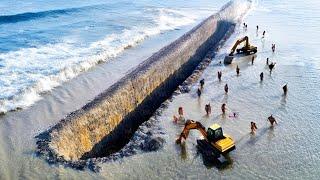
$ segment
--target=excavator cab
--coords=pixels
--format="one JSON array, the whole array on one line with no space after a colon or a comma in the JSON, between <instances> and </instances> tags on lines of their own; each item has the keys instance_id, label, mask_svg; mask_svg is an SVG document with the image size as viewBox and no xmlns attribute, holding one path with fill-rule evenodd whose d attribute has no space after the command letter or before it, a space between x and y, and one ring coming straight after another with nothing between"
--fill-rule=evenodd
<instances>
[{"instance_id":1,"label":"excavator cab","mask_svg":"<svg viewBox=\"0 0 320 180\"><path fill-rule=\"evenodd\" d=\"M217 124L214 124L208 128L207 133L207 138L209 142L214 142L221 139L226 138L223 136L223 132L221 127Z\"/></svg>"}]
</instances>

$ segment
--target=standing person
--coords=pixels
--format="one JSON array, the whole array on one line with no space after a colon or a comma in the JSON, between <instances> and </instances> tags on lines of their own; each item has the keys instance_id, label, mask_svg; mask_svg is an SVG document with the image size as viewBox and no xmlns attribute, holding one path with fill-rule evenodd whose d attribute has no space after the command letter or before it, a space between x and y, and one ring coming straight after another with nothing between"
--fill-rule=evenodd
<instances>
[{"instance_id":1,"label":"standing person","mask_svg":"<svg viewBox=\"0 0 320 180\"><path fill-rule=\"evenodd\" d=\"M256 29L257 32L259 28L259 27L257 24Z\"/></svg>"},{"instance_id":2,"label":"standing person","mask_svg":"<svg viewBox=\"0 0 320 180\"><path fill-rule=\"evenodd\" d=\"M224 102L221 107L222 113L225 114L226 110L226 104Z\"/></svg>"},{"instance_id":3,"label":"standing person","mask_svg":"<svg viewBox=\"0 0 320 180\"><path fill-rule=\"evenodd\" d=\"M263 80L264 75L262 71L260 74L260 81L264 81Z\"/></svg>"},{"instance_id":4,"label":"standing person","mask_svg":"<svg viewBox=\"0 0 320 180\"><path fill-rule=\"evenodd\" d=\"M283 87L284 96L285 95L287 95L287 90L288 92L287 85L286 83Z\"/></svg>"},{"instance_id":5,"label":"standing person","mask_svg":"<svg viewBox=\"0 0 320 180\"><path fill-rule=\"evenodd\" d=\"M251 59L252 62L252 66L254 63L254 56L252 56L252 61Z\"/></svg>"},{"instance_id":6,"label":"standing person","mask_svg":"<svg viewBox=\"0 0 320 180\"><path fill-rule=\"evenodd\" d=\"M211 107L210 103L206 104L205 107L206 114L208 117L211 113Z\"/></svg>"},{"instance_id":7,"label":"standing person","mask_svg":"<svg viewBox=\"0 0 320 180\"><path fill-rule=\"evenodd\" d=\"M202 93L200 87L199 89L198 87L197 92L198 97L200 97Z\"/></svg>"},{"instance_id":8,"label":"standing person","mask_svg":"<svg viewBox=\"0 0 320 180\"><path fill-rule=\"evenodd\" d=\"M239 77L240 69L237 64L236 71L236 72Z\"/></svg>"},{"instance_id":9,"label":"standing person","mask_svg":"<svg viewBox=\"0 0 320 180\"><path fill-rule=\"evenodd\" d=\"M267 58L266 63L266 65L269 65L269 58Z\"/></svg>"},{"instance_id":10,"label":"standing person","mask_svg":"<svg viewBox=\"0 0 320 180\"><path fill-rule=\"evenodd\" d=\"M275 44L272 44L272 52L275 52Z\"/></svg>"},{"instance_id":11,"label":"standing person","mask_svg":"<svg viewBox=\"0 0 320 180\"><path fill-rule=\"evenodd\" d=\"M183 113L183 108L181 107L179 107L178 110L179 117L176 117L174 114L173 118L175 123L178 123L176 122L180 121L184 122L185 120L183 116L184 112Z\"/></svg>"},{"instance_id":12,"label":"standing person","mask_svg":"<svg viewBox=\"0 0 320 180\"><path fill-rule=\"evenodd\" d=\"M265 36L266 31L263 31L263 32L262 36L263 34L262 38L266 37Z\"/></svg>"},{"instance_id":13,"label":"standing person","mask_svg":"<svg viewBox=\"0 0 320 180\"><path fill-rule=\"evenodd\" d=\"M221 81L222 73L221 71L218 71L218 77L219 81Z\"/></svg>"},{"instance_id":14,"label":"standing person","mask_svg":"<svg viewBox=\"0 0 320 180\"><path fill-rule=\"evenodd\" d=\"M271 116L268 117L268 119L272 127L274 124L274 123L277 124L277 122L275 118L271 115Z\"/></svg>"},{"instance_id":15,"label":"standing person","mask_svg":"<svg viewBox=\"0 0 320 180\"><path fill-rule=\"evenodd\" d=\"M276 63L273 63L273 62L269 65L270 73L271 74L274 67Z\"/></svg>"},{"instance_id":16,"label":"standing person","mask_svg":"<svg viewBox=\"0 0 320 180\"><path fill-rule=\"evenodd\" d=\"M251 133L254 134L257 129L258 129L255 122L251 122Z\"/></svg>"},{"instance_id":17,"label":"standing person","mask_svg":"<svg viewBox=\"0 0 320 180\"><path fill-rule=\"evenodd\" d=\"M224 88L226 95L228 92L228 84L226 84Z\"/></svg>"},{"instance_id":18,"label":"standing person","mask_svg":"<svg viewBox=\"0 0 320 180\"><path fill-rule=\"evenodd\" d=\"M179 106L178 111L179 116L183 116L184 113L183 108L184 107L180 107Z\"/></svg>"},{"instance_id":19,"label":"standing person","mask_svg":"<svg viewBox=\"0 0 320 180\"><path fill-rule=\"evenodd\" d=\"M203 89L204 85L204 79L201 79L200 82L200 88Z\"/></svg>"},{"instance_id":20,"label":"standing person","mask_svg":"<svg viewBox=\"0 0 320 180\"><path fill-rule=\"evenodd\" d=\"M247 28L247 24L245 23L243 23L243 27L245 31Z\"/></svg>"}]
</instances>

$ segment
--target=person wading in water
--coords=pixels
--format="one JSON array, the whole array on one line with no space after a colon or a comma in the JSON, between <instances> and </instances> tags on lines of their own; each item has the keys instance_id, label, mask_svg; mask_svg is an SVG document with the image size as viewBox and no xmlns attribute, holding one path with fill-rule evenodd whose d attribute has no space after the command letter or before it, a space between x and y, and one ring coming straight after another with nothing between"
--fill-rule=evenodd
<instances>
[{"instance_id":1,"label":"person wading in water","mask_svg":"<svg viewBox=\"0 0 320 180\"><path fill-rule=\"evenodd\" d=\"M272 116L272 115L268 117L269 123L270 121L271 126L275 126L273 125L278 123L277 122L275 118Z\"/></svg>"},{"instance_id":2,"label":"person wading in water","mask_svg":"<svg viewBox=\"0 0 320 180\"><path fill-rule=\"evenodd\" d=\"M201 89L199 88L198 87L197 92L198 97L200 97L202 93Z\"/></svg>"},{"instance_id":3,"label":"person wading in water","mask_svg":"<svg viewBox=\"0 0 320 180\"><path fill-rule=\"evenodd\" d=\"M224 88L226 95L228 92L228 84L226 84Z\"/></svg>"},{"instance_id":4,"label":"person wading in water","mask_svg":"<svg viewBox=\"0 0 320 180\"><path fill-rule=\"evenodd\" d=\"M271 74L274 67L276 63L271 63L269 66L270 74Z\"/></svg>"},{"instance_id":5,"label":"person wading in water","mask_svg":"<svg viewBox=\"0 0 320 180\"><path fill-rule=\"evenodd\" d=\"M205 107L206 114L208 117L211 113L211 107L210 103L206 104Z\"/></svg>"},{"instance_id":6,"label":"person wading in water","mask_svg":"<svg viewBox=\"0 0 320 180\"><path fill-rule=\"evenodd\" d=\"M251 122L251 133L254 134L257 129L258 129L255 122Z\"/></svg>"},{"instance_id":7,"label":"person wading in water","mask_svg":"<svg viewBox=\"0 0 320 180\"><path fill-rule=\"evenodd\" d=\"M287 85L286 83L283 87L284 96L285 95L287 95L288 87L287 89Z\"/></svg>"},{"instance_id":8,"label":"person wading in water","mask_svg":"<svg viewBox=\"0 0 320 180\"><path fill-rule=\"evenodd\" d=\"M221 107L222 113L225 114L226 110L226 104L224 102Z\"/></svg>"},{"instance_id":9,"label":"person wading in water","mask_svg":"<svg viewBox=\"0 0 320 180\"><path fill-rule=\"evenodd\" d=\"M179 107L178 110L179 117L176 117L174 114L173 118L175 123L178 123L176 122L180 121L184 122L185 120L184 115L183 117L184 114L183 107Z\"/></svg>"},{"instance_id":10,"label":"person wading in water","mask_svg":"<svg viewBox=\"0 0 320 180\"><path fill-rule=\"evenodd\" d=\"M218 77L219 81L221 81L222 73L221 71L218 71Z\"/></svg>"},{"instance_id":11,"label":"person wading in water","mask_svg":"<svg viewBox=\"0 0 320 180\"><path fill-rule=\"evenodd\" d=\"M205 81L204 83L204 79L201 79L200 81L200 85L201 91L203 89Z\"/></svg>"},{"instance_id":12,"label":"person wading in water","mask_svg":"<svg viewBox=\"0 0 320 180\"><path fill-rule=\"evenodd\" d=\"M236 70L237 76L239 76L240 70L240 69L237 64Z\"/></svg>"}]
</instances>

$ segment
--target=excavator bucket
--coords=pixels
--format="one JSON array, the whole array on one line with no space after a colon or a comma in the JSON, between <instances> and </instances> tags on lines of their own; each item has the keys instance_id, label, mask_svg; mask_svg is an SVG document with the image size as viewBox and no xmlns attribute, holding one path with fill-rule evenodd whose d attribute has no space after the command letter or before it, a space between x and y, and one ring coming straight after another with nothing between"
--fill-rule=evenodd
<instances>
[{"instance_id":1,"label":"excavator bucket","mask_svg":"<svg viewBox=\"0 0 320 180\"><path fill-rule=\"evenodd\" d=\"M233 55L228 55L226 56L225 56L224 60L224 64L231 64L234 57Z\"/></svg>"}]
</instances>

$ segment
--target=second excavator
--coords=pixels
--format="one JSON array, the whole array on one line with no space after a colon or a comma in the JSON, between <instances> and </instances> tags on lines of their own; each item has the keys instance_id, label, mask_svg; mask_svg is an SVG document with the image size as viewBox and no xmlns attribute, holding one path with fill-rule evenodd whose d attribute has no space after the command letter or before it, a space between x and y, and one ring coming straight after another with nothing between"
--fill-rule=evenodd
<instances>
[{"instance_id":1,"label":"second excavator","mask_svg":"<svg viewBox=\"0 0 320 180\"><path fill-rule=\"evenodd\" d=\"M204 126L199 122L191 120L187 120L184 128L178 139L176 141L177 145L182 143L182 141L186 140L188 136L191 129L195 129L199 130L202 135L203 135L204 139L198 139L197 141L197 145L201 153L202 153L207 157L218 159L221 155L225 155L231 151L235 149L235 144L233 140L229 135L223 134L222 128L217 124L214 124L209 127L207 131L206 131Z\"/></svg>"},{"instance_id":2,"label":"second excavator","mask_svg":"<svg viewBox=\"0 0 320 180\"><path fill-rule=\"evenodd\" d=\"M249 40L248 36L246 36L242 38L237 40L235 44L233 46L231 50L230 54L225 57L224 62L226 64L231 64L232 61L234 57L234 53L235 51L239 54L243 54L247 55L254 54L257 52L257 47L249 44ZM245 44L242 48L238 48L237 50L237 46L243 42L245 42Z\"/></svg>"}]
</instances>

